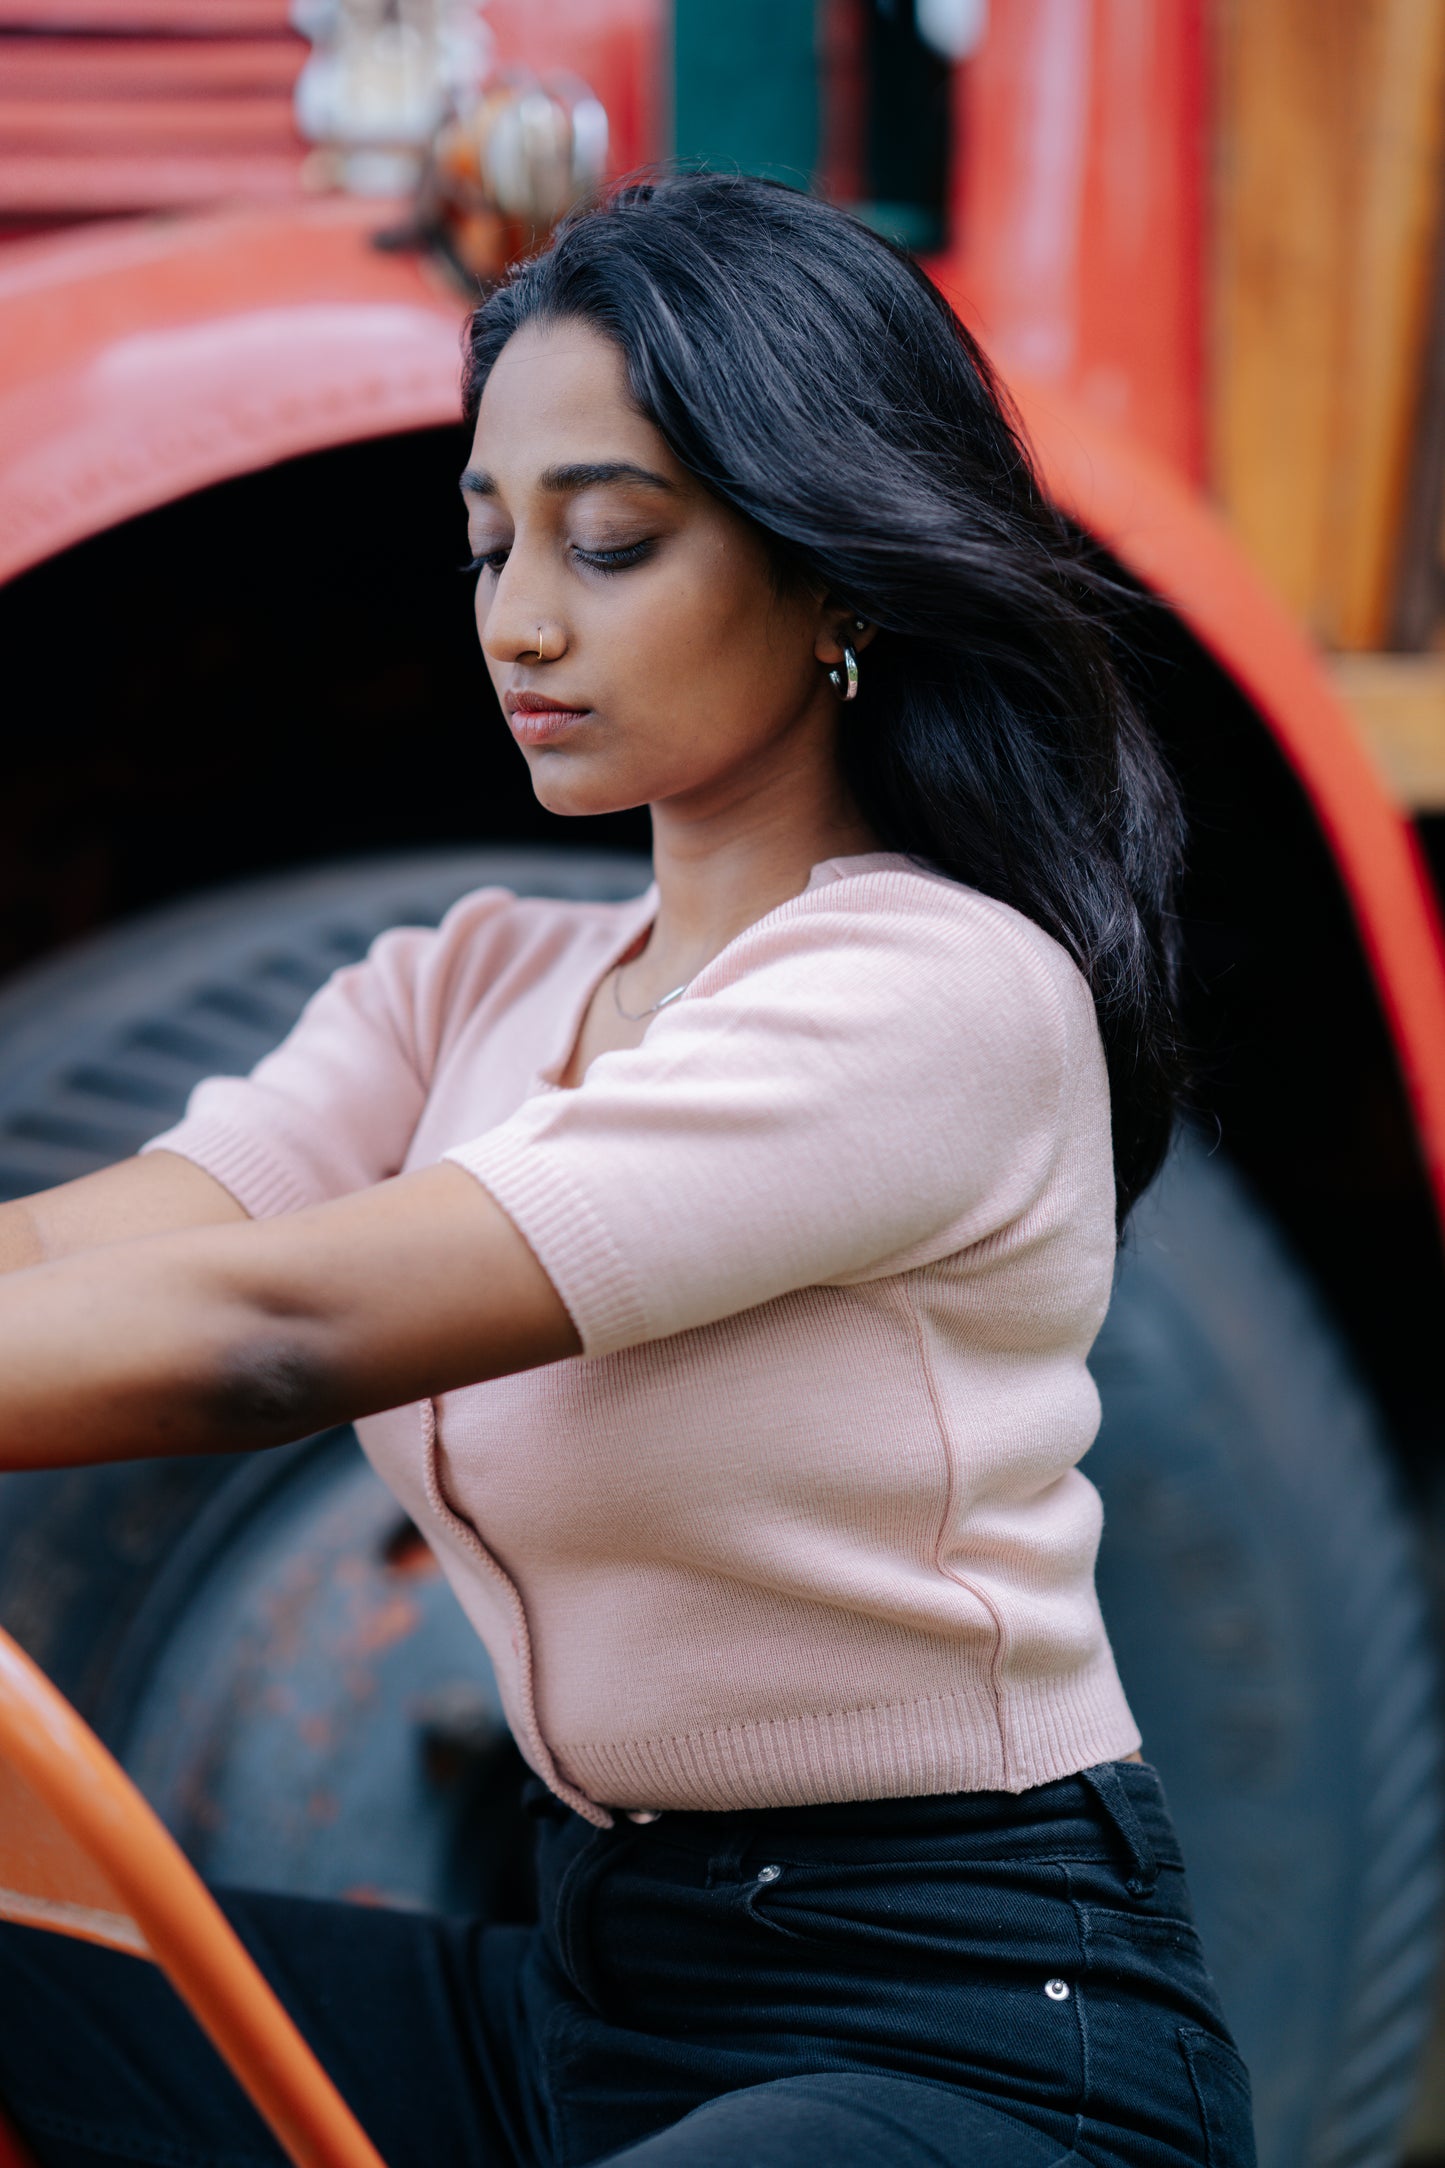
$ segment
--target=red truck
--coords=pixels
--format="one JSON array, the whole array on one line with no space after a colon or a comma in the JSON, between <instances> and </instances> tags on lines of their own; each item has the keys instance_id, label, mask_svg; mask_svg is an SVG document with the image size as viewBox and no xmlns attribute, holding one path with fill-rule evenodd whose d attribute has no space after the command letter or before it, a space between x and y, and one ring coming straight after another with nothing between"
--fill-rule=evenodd
<instances>
[{"instance_id":1,"label":"red truck","mask_svg":"<svg viewBox=\"0 0 1445 2168\"><path fill-rule=\"evenodd\" d=\"M1210 1954L1255 2082L1262 2161L1274 2168L1395 2160L1426 2035L1439 1948L1440 1722L1428 1576L1444 1461L1445 955L1432 876L1313 652L1198 494L1199 9L1182 3L1149 49L1146 96L1076 114L1074 237L1049 224L1040 112L1069 122L1030 0L1015 0L976 49L963 7L900 47L878 9L831 10L830 101L806 158L907 235L1002 357L1051 491L1135 586L1140 688L1186 792L1193 838L1186 894L1188 1013L1204 1111L1134 1221L1095 1365L1105 1420L1088 1465L1106 1500L1100 1588L1126 1682L1185 1839ZM532 892L622 896L645 882L646 815L564 824L542 813L490 704L458 565L459 225L396 203L312 190L317 153L276 117L305 54L268 0L234 0L213 45L272 42L271 151L236 137L226 155L253 158L248 200L205 208L174 150L116 150L107 185L78 150L71 194L0 155L13 224L43 225L0 250L0 606L10 696L0 764L0 1196L22 1194L120 1157L168 1123L201 1075L247 1067L286 1030L314 985L390 923L432 920L465 888L498 878ZM0 1479L0 1617L89 1716L208 1875L378 1901L520 1909L515 1765L485 1661L416 1535L340 1433L244 1464L180 1462ZM786 136L787 7L772 8L774 43L722 49L686 0L490 6L487 18L504 89L564 67L607 112L614 172L661 150L665 43L672 41L674 108ZM75 105L79 45L104 46L101 5L3 10L37 107ZM1106 186L1125 126L1138 195L1133 210ZM160 0L145 17L159 49L177 45ZM73 212L150 211L76 225Z\"/></svg>"}]
</instances>

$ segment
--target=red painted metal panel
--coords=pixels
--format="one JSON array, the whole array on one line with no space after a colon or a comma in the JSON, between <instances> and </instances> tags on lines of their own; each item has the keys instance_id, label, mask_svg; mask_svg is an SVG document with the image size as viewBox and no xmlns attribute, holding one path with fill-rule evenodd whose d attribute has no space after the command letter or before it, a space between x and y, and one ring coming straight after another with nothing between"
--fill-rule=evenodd
<instances>
[{"instance_id":1,"label":"red painted metal panel","mask_svg":"<svg viewBox=\"0 0 1445 2168\"><path fill-rule=\"evenodd\" d=\"M128 155L122 152L0 155L0 203L7 218L47 214L82 217L189 208L221 202L273 202L302 195L304 152L263 150L189 152L158 147Z\"/></svg>"},{"instance_id":2,"label":"red painted metal panel","mask_svg":"<svg viewBox=\"0 0 1445 2168\"><path fill-rule=\"evenodd\" d=\"M378 254L367 243L377 208L330 200L283 212L216 214L167 227L145 224L16 245L0 268L0 577L170 498L307 450L453 420L457 411L459 301L419 259ZM1445 1217L1445 952L1437 909L1407 821L1395 806L1307 641L1200 499L1160 462L1051 385L1019 390L1049 488L1154 589L1163 594L1249 697L1309 795L1349 893L1407 1081L1434 1190Z\"/></svg>"},{"instance_id":3,"label":"red painted metal panel","mask_svg":"<svg viewBox=\"0 0 1445 2168\"><path fill-rule=\"evenodd\" d=\"M156 33L192 37L203 37L290 32L290 0L0 0L0 29L52 32L94 32L136 36Z\"/></svg>"},{"instance_id":4,"label":"red painted metal panel","mask_svg":"<svg viewBox=\"0 0 1445 2168\"><path fill-rule=\"evenodd\" d=\"M1101 419L1130 433L1194 482L1203 474L1202 332L1204 179L1206 155L1204 0L994 0L982 48L955 76L956 153L949 252L930 268L1006 373L1065 388Z\"/></svg>"},{"instance_id":5,"label":"red painted metal panel","mask_svg":"<svg viewBox=\"0 0 1445 2168\"><path fill-rule=\"evenodd\" d=\"M272 0L186 0L179 10L168 0L24 0L0 0L0 217L9 230L35 219L61 220L230 202L286 200L301 194L307 149L295 126L291 94L309 48Z\"/></svg>"},{"instance_id":6,"label":"red painted metal panel","mask_svg":"<svg viewBox=\"0 0 1445 2168\"><path fill-rule=\"evenodd\" d=\"M380 254L368 235L395 210L349 199L327 199L279 212L212 213L169 226L138 224L16 244L0 263L0 578L136 513L221 479L310 449L429 424L457 413L459 303L439 275L416 259Z\"/></svg>"},{"instance_id":7,"label":"red painted metal panel","mask_svg":"<svg viewBox=\"0 0 1445 2168\"><path fill-rule=\"evenodd\" d=\"M172 97L208 98L221 94L277 92L289 98L309 47L298 37L215 39L146 38L108 39L78 36L68 37L35 36L12 39L4 48L0 69L5 97L70 99Z\"/></svg>"},{"instance_id":8,"label":"red painted metal panel","mask_svg":"<svg viewBox=\"0 0 1445 2168\"><path fill-rule=\"evenodd\" d=\"M1445 1223L1445 931L1415 832L1394 802L1311 643L1252 567L1221 520L1163 466L1126 437L1115 435L1052 389L1014 387L1050 492L1154 591L1166 599L1252 702L1303 786L1343 878L1397 1050L1440 1216Z\"/></svg>"},{"instance_id":9,"label":"red painted metal panel","mask_svg":"<svg viewBox=\"0 0 1445 2168\"><path fill-rule=\"evenodd\" d=\"M113 152L161 154L174 150L233 153L239 149L301 154L289 88L278 94L234 94L197 98L129 96L120 98L16 97L0 94L0 138L9 153L25 152L76 157L104 156Z\"/></svg>"}]
</instances>

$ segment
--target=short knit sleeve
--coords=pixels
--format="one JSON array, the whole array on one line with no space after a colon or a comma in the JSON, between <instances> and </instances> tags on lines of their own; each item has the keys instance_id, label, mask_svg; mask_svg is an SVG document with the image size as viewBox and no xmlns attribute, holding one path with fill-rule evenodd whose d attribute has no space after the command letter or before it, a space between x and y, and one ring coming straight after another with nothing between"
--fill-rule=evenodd
<instances>
[{"instance_id":1,"label":"short knit sleeve","mask_svg":"<svg viewBox=\"0 0 1445 2168\"><path fill-rule=\"evenodd\" d=\"M288 1036L245 1077L210 1077L194 1087L181 1122L143 1144L142 1153L164 1149L191 1158L225 1186L253 1219L273 1216L325 1202L383 1181L399 1172L422 1112L450 1018L465 1007L466 979L484 981L497 970L516 898L507 889L476 890L453 905L437 928L399 926L378 936L361 962L339 969L313 994Z\"/></svg>"},{"instance_id":2,"label":"short knit sleeve","mask_svg":"<svg viewBox=\"0 0 1445 2168\"><path fill-rule=\"evenodd\" d=\"M444 1154L483 1182L527 1239L566 1305L589 1357L703 1325L803 1287L888 1275L955 1253L1006 1225L1034 1201L1055 1155L1064 1076L1080 994L1094 1030L1088 987L1062 948L1015 911L957 883L898 875L833 883L770 914L726 948L650 1026L638 1047L596 1056L577 1089L542 1092L489 1132Z\"/></svg>"}]
</instances>

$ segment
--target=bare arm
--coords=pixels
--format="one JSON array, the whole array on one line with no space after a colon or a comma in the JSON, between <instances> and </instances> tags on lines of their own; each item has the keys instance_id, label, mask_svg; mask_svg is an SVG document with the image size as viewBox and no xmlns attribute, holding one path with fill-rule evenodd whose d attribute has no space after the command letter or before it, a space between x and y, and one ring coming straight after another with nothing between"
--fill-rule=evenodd
<instances>
[{"instance_id":1,"label":"bare arm","mask_svg":"<svg viewBox=\"0 0 1445 2168\"><path fill-rule=\"evenodd\" d=\"M164 1150L131 1159L32 1196L0 1204L0 1275L119 1241L196 1226L246 1220L246 1212L220 1183L183 1156Z\"/></svg>"},{"instance_id":2,"label":"bare arm","mask_svg":"<svg viewBox=\"0 0 1445 2168\"><path fill-rule=\"evenodd\" d=\"M0 1283L0 1467L15 1468L267 1447L337 1422L579 1352L576 1330L539 1262L505 1214L466 1171L443 1163L303 1212L252 1222L233 1206L232 1223L195 1224L163 1233L134 1232L10 1272Z\"/></svg>"}]
</instances>

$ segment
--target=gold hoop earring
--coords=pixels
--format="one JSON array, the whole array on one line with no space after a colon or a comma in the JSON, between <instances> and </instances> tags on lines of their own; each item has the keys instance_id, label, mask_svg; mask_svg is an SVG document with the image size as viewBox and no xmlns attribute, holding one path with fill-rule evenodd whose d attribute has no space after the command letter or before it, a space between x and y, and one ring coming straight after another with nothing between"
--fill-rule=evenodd
<instances>
[{"instance_id":1,"label":"gold hoop earring","mask_svg":"<svg viewBox=\"0 0 1445 2168\"><path fill-rule=\"evenodd\" d=\"M859 680L859 668L857 654L851 645L845 645L842 663L829 669L828 678L842 703L851 702L857 695Z\"/></svg>"}]
</instances>

